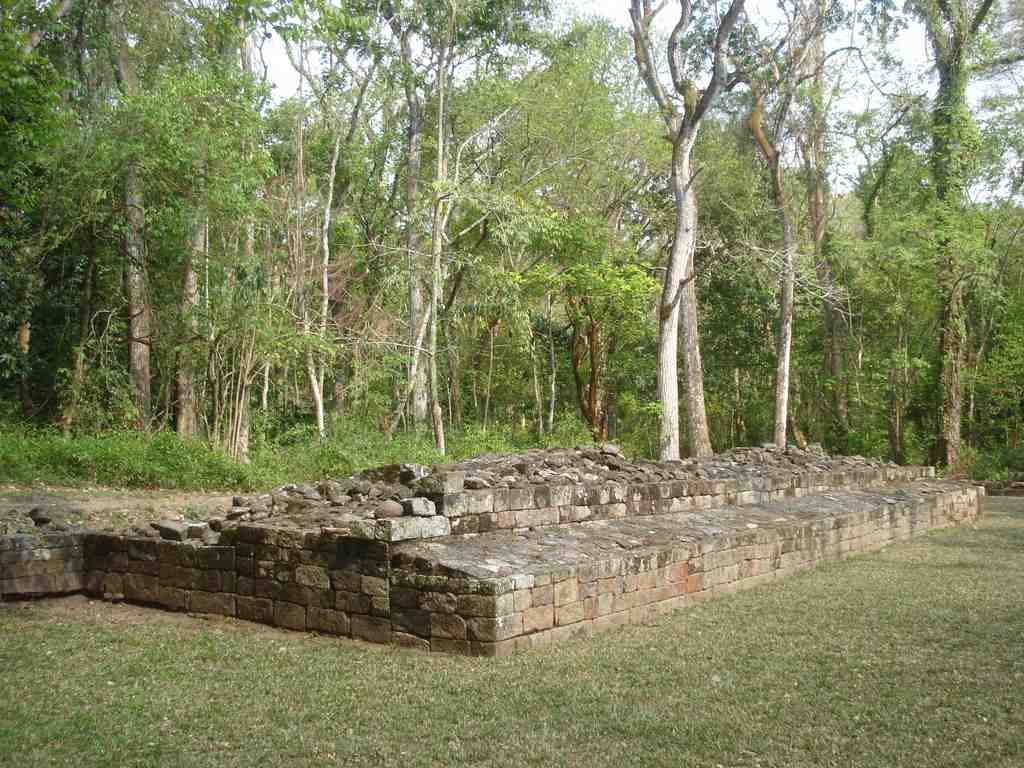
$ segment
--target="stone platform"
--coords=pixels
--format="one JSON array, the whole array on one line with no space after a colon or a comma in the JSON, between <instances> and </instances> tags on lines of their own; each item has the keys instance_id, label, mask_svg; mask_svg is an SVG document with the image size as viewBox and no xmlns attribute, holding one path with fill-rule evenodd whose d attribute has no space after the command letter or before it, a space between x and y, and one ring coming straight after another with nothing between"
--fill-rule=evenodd
<instances>
[{"instance_id":1,"label":"stone platform","mask_svg":"<svg viewBox=\"0 0 1024 768\"><path fill-rule=\"evenodd\" d=\"M795 450L741 449L700 462L627 462L612 445L600 449L529 452L431 468L408 465L386 467L317 486L286 486L262 497L237 497L231 511L206 523L167 521L125 532L68 531L0 537L0 595L5 599L76 591L175 610L222 614L264 623L434 651L493 656L649 620L693 602L769 582L816 565L977 517L984 489L935 479L933 470Z\"/></svg>"}]
</instances>

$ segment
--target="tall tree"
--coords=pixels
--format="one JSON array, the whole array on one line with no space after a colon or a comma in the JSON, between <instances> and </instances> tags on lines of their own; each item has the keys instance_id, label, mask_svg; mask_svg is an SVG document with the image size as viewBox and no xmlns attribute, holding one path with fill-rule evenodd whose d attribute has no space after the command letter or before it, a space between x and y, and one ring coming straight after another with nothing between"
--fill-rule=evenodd
<instances>
[{"instance_id":1,"label":"tall tree","mask_svg":"<svg viewBox=\"0 0 1024 768\"><path fill-rule=\"evenodd\" d=\"M710 8L695 7L692 0L680 0L680 14L667 42L670 84L665 86L654 50L651 25L666 3L654 7L651 0L631 0L630 8L637 65L642 78L663 119L672 148L671 180L675 209L675 228L658 309L659 329L657 372L661 419L660 455L663 460L680 459L678 376L678 334L681 327L690 446L692 454L699 457L713 453L707 421L698 328L698 316L694 266L697 220L697 203L691 154L703 119L720 94L730 85L727 56L730 40L743 12L744 0L733 0L721 17L716 3ZM711 76L703 90L697 90L690 67L705 55L711 58ZM709 42L705 48L700 32L707 29Z\"/></svg>"},{"instance_id":2,"label":"tall tree","mask_svg":"<svg viewBox=\"0 0 1024 768\"><path fill-rule=\"evenodd\" d=\"M142 158L134 156L128 158L123 177L123 213L125 221L122 239L124 286L128 319L128 343L129 367L133 388L133 400L138 413L137 424L139 429L148 429L151 415L151 383L150 360L152 313L150 300L145 238L146 216L143 181L140 168ZM109 17L114 44L115 74L122 96L129 100L137 95L139 85L135 48L132 44L126 19L130 9L125 5L119 4L109 9Z\"/></svg>"},{"instance_id":3,"label":"tall tree","mask_svg":"<svg viewBox=\"0 0 1024 768\"><path fill-rule=\"evenodd\" d=\"M983 26L994 6L994 0L915 0L909 5L923 22L934 59L939 82L932 111L931 142L931 169L936 201L936 230L938 241L938 285L940 296L940 372L938 388L939 424L936 459L949 467L956 466L960 455L963 402L963 374L966 346L965 294L967 271L955 234L961 225L967 190L976 166L978 145L977 127L968 102L968 86L972 77L978 73L978 47Z\"/></svg>"}]
</instances>

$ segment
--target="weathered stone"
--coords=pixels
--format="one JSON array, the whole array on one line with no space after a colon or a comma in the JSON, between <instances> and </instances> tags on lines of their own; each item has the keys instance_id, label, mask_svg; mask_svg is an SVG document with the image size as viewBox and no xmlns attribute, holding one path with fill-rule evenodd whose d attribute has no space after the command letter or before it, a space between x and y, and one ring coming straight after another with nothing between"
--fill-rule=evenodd
<instances>
[{"instance_id":1,"label":"weathered stone","mask_svg":"<svg viewBox=\"0 0 1024 768\"><path fill-rule=\"evenodd\" d=\"M418 516L434 516L437 512L434 502L429 499L421 497L401 499L400 509L407 515Z\"/></svg>"},{"instance_id":2,"label":"weathered stone","mask_svg":"<svg viewBox=\"0 0 1024 768\"><path fill-rule=\"evenodd\" d=\"M466 619L459 615L455 614L444 614L434 613L430 615L430 633L431 637L437 637L459 639L465 639L467 635Z\"/></svg>"},{"instance_id":3,"label":"weathered stone","mask_svg":"<svg viewBox=\"0 0 1024 768\"><path fill-rule=\"evenodd\" d=\"M391 622L387 619L361 615L353 615L350 620L351 634L353 638L373 643L389 643L391 639Z\"/></svg>"},{"instance_id":4,"label":"weathered stone","mask_svg":"<svg viewBox=\"0 0 1024 768\"><path fill-rule=\"evenodd\" d=\"M541 631L551 628L554 624L554 605L548 604L528 609L523 612L523 632L526 633Z\"/></svg>"},{"instance_id":5,"label":"weathered stone","mask_svg":"<svg viewBox=\"0 0 1024 768\"><path fill-rule=\"evenodd\" d=\"M350 635L350 624L349 617L343 612L314 606L310 606L307 610L307 629L332 635L345 636Z\"/></svg>"},{"instance_id":6,"label":"weathered stone","mask_svg":"<svg viewBox=\"0 0 1024 768\"><path fill-rule=\"evenodd\" d=\"M283 601L274 601L274 625L281 627L302 631L306 630L306 606Z\"/></svg>"},{"instance_id":7,"label":"weathered stone","mask_svg":"<svg viewBox=\"0 0 1024 768\"><path fill-rule=\"evenodd\" d=\"M295 583L304 586L320 590L326 590L331 588L331 579L326 569L321 567L309 565L296 566L294 577Z\"/></svg>"},{"instance_id":8,"label":"weathered stone","mask_svg":"<svg viewBox=\"0 0 1024 768\"><path fill-rule=\"evenodd\" d=\"M385 500L378 505L376 511L376 517L379 519L402 517L404 510L403 504L393 500Z\"/></svg>"},{"instance_id":9,"label":"weathered stone","mask_svg":"<svg viewBox=\"0 0 1024 768\"><path fill-rule=\"evenodd\" d=\"M235 616L235 595L224 593L215 593L200 591L192 591L189 598L189 608L190 612L214 614L229 616Z\"/></svg>"},{"instance_id":10,"label":"weathered stone","mask_svg":"<svg viewBox=\"0 0 1024 768\"><path fill-rule=\"evenodd\" d=\"M237 618L266 624L274 624L274 604L271 599L255 597L247 597L237 596L236 601L236 612Z\"/></svg>"},{"instance_id":11,"label":"weathered stone","mask_svg":"<svg viewBox=\"0 0 1024 768\"><path fill-rule=\"evenodd\" d=\"M435 538L450 535L450 524L446 517L440 516L432 517L405 517L379 521L377 533L378 537L384 541L392 542L417 539Z\"/></svg>"},{"instance_id":12,"label":"weathered stone","mask_svg":"<svg viewBox=\"0 0 1024 768\"><path fill-rule=\"evenodd\" d=\"M518 613L497 617L472 617L467 622L468 639L494 642L505 640L514 637L523 633L524 626L523 615Z\"/></svg>"},{"instance_id":13,"label":"weathered stone","mask_svg":"<svg viewBox=\"0 0 1024 768\"><path fill-rule=\"evenodd\" d=\"M415 609L391 610L390 616L393 630L406 633L410 633L422 637L427 637L431 636L432 616L428 611Z\"/></svg>"}]
</instances>

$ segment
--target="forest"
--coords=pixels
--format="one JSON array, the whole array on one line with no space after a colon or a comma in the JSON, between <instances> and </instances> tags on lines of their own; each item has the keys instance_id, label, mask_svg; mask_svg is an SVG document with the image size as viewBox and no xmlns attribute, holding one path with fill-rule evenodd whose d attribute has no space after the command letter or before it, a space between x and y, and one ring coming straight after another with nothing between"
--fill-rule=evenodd
<instances>
[{"instance_id":1,"label":"forest","mask_svg":"<svg viewBox=\"0 0 1024 768\"><path fill-rule=\"evenodd\" d=\"M383 461L431 460L532 446L614 441L632 455L671 460L749 444L806 445L996 479L1024 469L1024 207L1024 127L1018 64L1024 57L1024 6L992 0L775 0L607 0L598 4L557 0L1 0L0 5L0 482L91 482L141 486L240 487L320 477Z\"/></svg>"}]
</instances>

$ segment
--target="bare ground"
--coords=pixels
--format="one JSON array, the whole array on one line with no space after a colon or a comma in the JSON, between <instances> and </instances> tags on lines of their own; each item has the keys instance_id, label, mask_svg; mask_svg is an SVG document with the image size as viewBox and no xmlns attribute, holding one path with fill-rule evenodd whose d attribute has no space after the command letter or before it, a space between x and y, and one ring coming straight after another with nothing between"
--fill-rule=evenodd
<instances>
[{"instance_id":1,"label":"bare ground","mask_svg":"<svg viewBox=\"0 0 1024 768\"><path fill-rule=\"evenodd\" d=\"M121 529L162 519L206 519L212 516L225 513L231 506L232 495L223 493L129 490L94 487L73 488L51 487L42 485L30 486L0 485L0 527L5 521L23 527L31 524L26 515L33 509L42 509L61 521L94 529Z\"/></svg>"}]
</instances>

